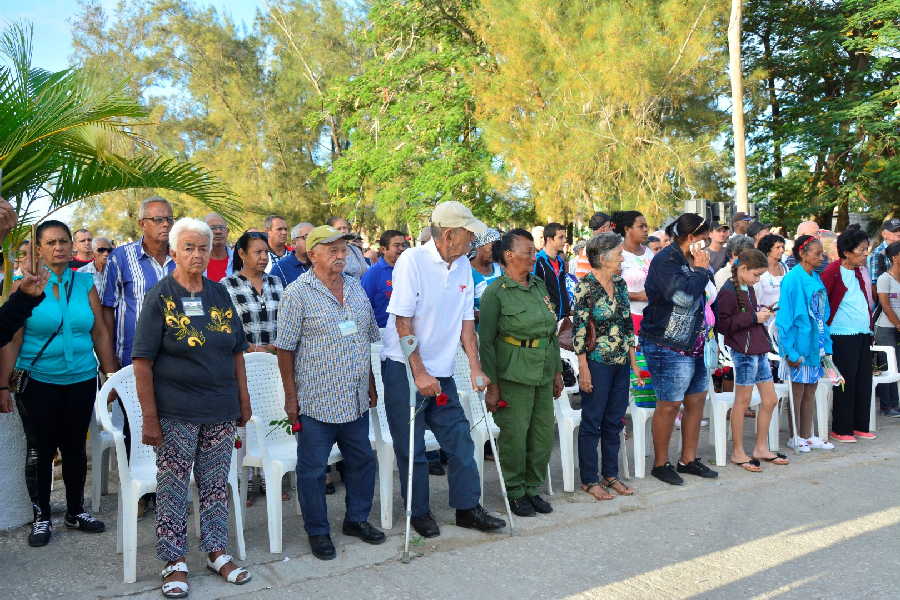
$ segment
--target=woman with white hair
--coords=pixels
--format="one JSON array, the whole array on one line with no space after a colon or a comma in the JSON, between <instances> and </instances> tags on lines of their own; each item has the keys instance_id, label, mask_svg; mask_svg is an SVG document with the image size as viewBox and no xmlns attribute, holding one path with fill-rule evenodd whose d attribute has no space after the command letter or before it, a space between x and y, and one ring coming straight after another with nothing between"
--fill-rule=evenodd
<instances>
[{"instance_id":1,"label":"woman with white hair","mask_svg":"<svg viewBox=\"0 0 900 600\"><path fill-rule=\"evenodd\" d=\"M169 233L170 250L177 267L146 293L137 326L132 354L137 390L143 417L143 443L157 448L157 557L164 562L162 593L165 598L187 597L186 541L189 480L192 468L199 488L201 550L208 553L207 567L235 585L249 582L251 573L237 566L225 551L228 541L228 512L226 487L236 427L245 425L251 415L243 355L248 346L242 324L224 287L205 278L212 245L212 232L205 222L190 218L178 219Z\"/></svg>"}]
</instances>

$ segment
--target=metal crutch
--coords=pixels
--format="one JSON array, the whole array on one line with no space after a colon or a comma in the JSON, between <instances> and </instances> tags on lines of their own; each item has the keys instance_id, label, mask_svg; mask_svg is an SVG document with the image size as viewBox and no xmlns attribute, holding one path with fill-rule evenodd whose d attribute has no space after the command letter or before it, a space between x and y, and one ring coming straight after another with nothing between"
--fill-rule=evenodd
<instances>
[{"instance_id":1,"label":"metal crutch","mask_svg":"<svg viewBox=\"0 0 900 600\"><path fill-rule=\"evenodd\" d=\"M502 473L501 462L498 450L488 422L488 412L486 404L484 391L479 391L477 394L480 400L483 413L483 419L488 438L491 448L500 483L502 493L509 521L509 528L510 536L514 536L514 523L504 478ZM479 376L477 382L478 387L483 387L483 380Z\"/></svg>"},{"instance_id":2,"label":"metal crutch","mask_svg":"<svg viewBox=\"0 0 900 600\"><path fill-rule=\"evenodd\" d=\"M409 336L401 340L401 346L404 352L406 372L409 392L409 430L408 463L406 497L406 517L404 550L400 561L407 565L410 561L409 547L411 522L412 491L413 475L413 463L415 442L414 438L417 398L417 390L409 363L409 356L418 348L418 341L414 336Z\"/></svg>"},{"instance_id":3,"label":"metal crutch","mask_svg":"<svg viewBox=\"0 0 900 600\"><path fill-rule=\"evenodd\" d=\"M795 454L800 454L798 442L801 438L797 428L795 406L793 394L793 386L790 374L790 366L788 365L787 377L789 392L788 398L789 404L789 410L793 434L794 450Z\"/></svg>"}]
</instances>

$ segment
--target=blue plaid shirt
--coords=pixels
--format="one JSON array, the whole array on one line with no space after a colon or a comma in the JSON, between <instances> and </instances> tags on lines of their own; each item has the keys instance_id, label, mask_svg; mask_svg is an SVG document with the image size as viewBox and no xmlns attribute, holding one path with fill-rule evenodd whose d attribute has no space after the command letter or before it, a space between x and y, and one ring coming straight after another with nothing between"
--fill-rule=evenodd
<instances>
[{"instance_id":1,"label":"blue plaid shirt","mask_svg":"<svg viewBox=\"0 0 900 600\"><path fill-rule=\"evenodd\" d=\"M882 241L870 254L867 259L867 268L869 272L872 284L876 284L879 276L886 271L888 267L886 257L884 253L888 245L885 241Z\"/></svg>"},{"instance_id":2,"label":"blue plaid shirt","mask_svg":"<svg viewBox=\"0 0 900 600\"><path fill-rule=\"evenodd\" d=\"M131 363L131 354L137 321L140 313L145 293L153 287L163 278L174 270L175 264L170 256L166 257L165 264L161 265L156 259L144 252L142 238L137 241L120 246L112 252L105 268L106 282L101 301L104 306L115 309L115 326L114 337L115 351L123 367Z\"/></svg>"}]
</instances>

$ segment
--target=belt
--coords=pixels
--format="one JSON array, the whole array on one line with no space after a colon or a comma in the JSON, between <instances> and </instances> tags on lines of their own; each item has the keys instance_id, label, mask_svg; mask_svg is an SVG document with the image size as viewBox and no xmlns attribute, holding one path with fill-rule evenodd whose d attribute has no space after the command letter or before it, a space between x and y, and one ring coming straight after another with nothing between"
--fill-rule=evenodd
<instances>
[{"instance_id":1,"label":"belt","mask_svg":"<svg viewBox=\"0 0 900 600\"><path fill-rule=\"evenodd\" d=\"M520 340L514 337L508 336L504 336L500 339L508 344L524 348L536 348L540 347L542 339Z\"/></svg>"}]
</instances>

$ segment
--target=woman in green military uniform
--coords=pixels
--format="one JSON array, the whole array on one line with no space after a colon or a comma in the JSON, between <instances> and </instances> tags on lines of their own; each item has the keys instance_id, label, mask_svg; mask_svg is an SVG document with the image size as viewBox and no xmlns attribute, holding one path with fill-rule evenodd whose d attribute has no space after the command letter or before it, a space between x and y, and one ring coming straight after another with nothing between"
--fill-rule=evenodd
<instances>
[{"instance_id":1,"label":"woman in green military uniform","mask_svg":"<svg viewBox=\"0 0 900 600\"><path fill-rule=\"evenodd\" d=\"M536 512L551 513L553 507L538 494L543 485L552 448L554 420L553 398L562 391L561 367L557 335L557 321L543 280L531 274L535 261L535 247L531 234L523 229L513 229L502 237L500 243L500 261L506 272L487 287L481 298L480 317L480 351L482 368L492 383L487 389L486 402L501 430L499 441L500 459L512 510L519 516L534 516ZM501 399L506 405L499 409Z\"/></svg>"}]
</instances>

